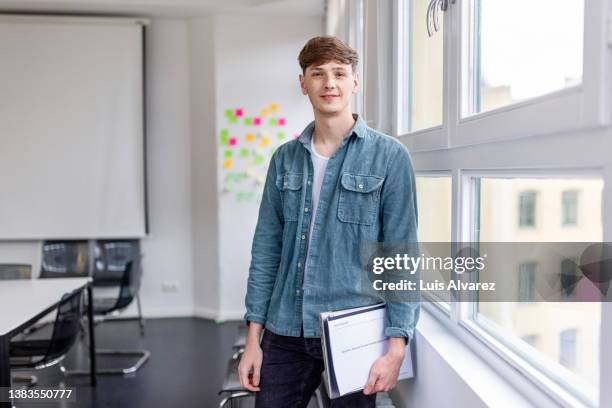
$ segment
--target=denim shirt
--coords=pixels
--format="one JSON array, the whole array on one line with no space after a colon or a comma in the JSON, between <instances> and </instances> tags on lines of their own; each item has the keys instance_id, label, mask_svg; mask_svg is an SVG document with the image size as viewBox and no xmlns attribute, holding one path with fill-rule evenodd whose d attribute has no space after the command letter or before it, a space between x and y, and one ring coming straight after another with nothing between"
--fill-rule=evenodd
<instances>
[{"instance_id":1,"label":"denim shirt","mask_svg":"<svg viewBox=\"0 0 612 408\"><path fill-rule=\"evenodd\" d=\"M317 213L312 230L311 248L306 269L304 264L307 252L308 236L311 219L313 169L310 144L314 128L314 122L307 126L298 138L279 147L271 159L265 184L252 246L252 255L246 297L246 320L260 323L276 334L300 337L302 328L304 337L320 337L319 313L379 303L380 298L361 290L363 271L360 255L360 244L366 242L417 242L417 213L415 179L408 151L398 140L367 127L361 118L355 115L356 124L329 160L323 179ZM387 302L387 321L386 336L411 338L419 316L420 304L416 302Z\"/></svg>"}]
</instances>

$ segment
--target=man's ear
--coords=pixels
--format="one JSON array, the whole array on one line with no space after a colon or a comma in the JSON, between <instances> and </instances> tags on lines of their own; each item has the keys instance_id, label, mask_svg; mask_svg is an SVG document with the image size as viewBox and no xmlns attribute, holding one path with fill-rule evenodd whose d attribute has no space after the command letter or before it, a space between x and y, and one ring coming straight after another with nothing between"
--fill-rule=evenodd
<instances>
[{"instance_id":1,"label":"man's ear","mask_svg":"<svg viewBox=\"0 0 612 408\"><path fill-rule=\"evenodd\" d=\"M299 81L301 89L303 95L307 95L307 92L305 86L305 79L303 74L299 74Z\"/></svg>"},{"instance_id":2,"label":"man's ear","mask_svg":"<svg viewBox=\"0 0 612 408\"><path fill-rule=\"evenodd\" d=\"M360 82L359 73L357 72L355 72L353 76L354 76L354 87L352 93L355 94L356 94L359 89Z\"/></svg>"}]
</instances>

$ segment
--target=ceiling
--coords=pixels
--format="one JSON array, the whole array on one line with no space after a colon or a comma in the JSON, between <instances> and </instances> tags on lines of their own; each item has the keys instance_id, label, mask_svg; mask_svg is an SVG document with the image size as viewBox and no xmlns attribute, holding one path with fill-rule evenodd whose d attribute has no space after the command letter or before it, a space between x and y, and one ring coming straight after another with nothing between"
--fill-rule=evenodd
<instances>
[{"instance_id":1,"label":"ceiling","mask_svg":"<svg viewBox=\"0 0 612 408\"><path fill-rule=\"evenodd\" d=\"M215 14L223 14L309 16L324 16L324 0L0 0L0 12L53 13L78 14L135 15L149 17L175 17L184 18L197 17Z\"/></svg>"}]
</instances>

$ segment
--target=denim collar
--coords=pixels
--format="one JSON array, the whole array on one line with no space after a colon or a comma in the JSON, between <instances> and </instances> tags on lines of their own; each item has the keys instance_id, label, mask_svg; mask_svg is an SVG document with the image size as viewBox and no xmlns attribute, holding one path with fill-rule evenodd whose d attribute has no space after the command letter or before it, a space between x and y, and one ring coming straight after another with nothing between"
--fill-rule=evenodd
<instances>
[{"instance_id":1,"label":"denim collar","mask_svg":"<svg viewBox=\"0 0 612 408\"><path fill-rule=\"evenodd\" d=\"M363 119L357 114L351 114L355 120L355 124L347 136L343 139L347 141L350 135L354 134L360 138L364 138L366 134L367 127ZM303 131L298 138L299 142L303 144L306 149L310 151L311 141L315 125L315 121L312 121Z\"/></svg>"}]
</instances>

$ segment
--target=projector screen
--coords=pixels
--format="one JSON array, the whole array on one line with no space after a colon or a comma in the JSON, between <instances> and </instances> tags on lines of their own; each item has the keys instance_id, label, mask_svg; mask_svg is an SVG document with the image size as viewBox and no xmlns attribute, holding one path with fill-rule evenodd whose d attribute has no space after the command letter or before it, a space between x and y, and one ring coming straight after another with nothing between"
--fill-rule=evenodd
<instances>
[{"instance_id":1,"label":"projector screen","mask_svg":"<svg viewBox=\"0 0 612 408\"><path fill-rule=\"evenodd\" d=\"M31 239L138 237L146 235L143 104L143 25L134 19L105 19L70 17L35 17L1 16L0 24L0 240Z\"/></svg>"}]
</instances>

